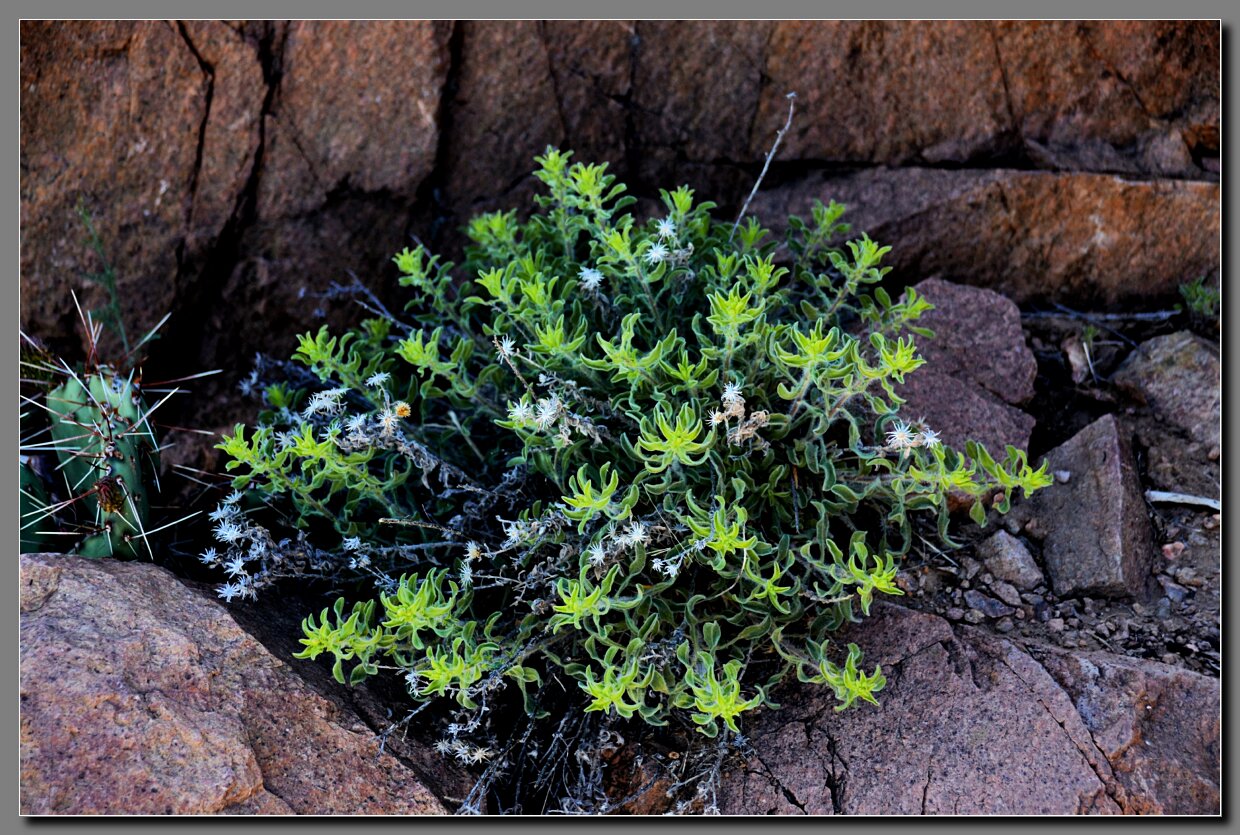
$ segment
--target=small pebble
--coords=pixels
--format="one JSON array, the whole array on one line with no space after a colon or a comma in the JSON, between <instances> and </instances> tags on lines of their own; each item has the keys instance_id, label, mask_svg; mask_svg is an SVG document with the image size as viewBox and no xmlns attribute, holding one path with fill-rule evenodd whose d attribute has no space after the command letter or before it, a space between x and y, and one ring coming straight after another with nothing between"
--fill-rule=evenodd
<instances>
[{"instance_id":1,"label":"small pebble","mask_svg":"<svg viewBox=\"0 0 1240 835\"><path fill-rule=\"evenodd\" d=\"M1209 530L1212 530L1218 526L1221 521L1221 514L1214 514L1208 518L1203 524L1203 527Z\"/></svg>"},{"instance_id":2,"label":"small pebble","mask_svg":"<svg viewBox=\"0 0 1240 835\"><path fill-rule=\"evenodd\" d=\"M1046 623L1050 620L1051 610L1050 606L1043 602L1034 605L1034 616L1037 621L1044 623Z\"/></svg>"},{"instance_id":3,"label":"small pebble","mask_svg":"<svg viewBox=\"0 0 1240 835\"><path fill-rule=\"evenodd\" d=\"M1018 620L1023 620L1027 617L1025 609L1017 609L1014 613L1014 617Z\"/></svg>"},{"instance_id":4,"label":"small pebble","mask_svg":"<svg viewBox=\"0 0 1240 835\"><path fill-rule=\"evenodd\" d=\"M1168 560L1176 560L1182 555L1186 548L1185 543L1176 541L1168 543L1162 546L1162 553L1164 558Z\"/></svg>"},{"instance_id":5,"label":"small pebble","mask_svg":"<svg viewBox=\"0 0 1240 835\"><path fill-rule=\"evenodd\" d=\"M1188 596L1188 590L1184 587L1178 584L1165 575L1160 573L1157 579L1168 599L1175 603L1180 603Z\"/></svg>"},{"instance_id":6,"label":"small pebble","mask_svg":"<svg viewBox=\"0 0 1240 835\"><path fill-rule=\"evenodd\" d=\"M1167 619L1171 614L1171 602L1167 597L1163 597L1158 602L1155 613L1156 617L1161 620Z\"/></svg>"},{"instance_id":7,"label":"small pebble","mask_svg":"<svg viewBox=\"0 0 1240 835\"><path fill-rule=\"evenodd\" d=\"M1081 619L1074 617L1070 617L1067 621L1068 626L1074 629L1079 628L1081 624Z\"/></svg>"},{"instance_id":8,"label":"small pebble","mask_svg":"<svg viewBox=\"0 0 1240 835\"><path fill-rule=\"evenodd\" d=\"M1004 617L996 623L995 628L999 633L1009 633L1014 627L1014 623L1012 619L1008 617Z\"/></svg>"},{"instance_id":9,"label":"small pebble","mask_svg":"<svg viewBox=\"0 0 1240 835\"><path fill-rule=\"evenodd\" d=\"M1207 458L1211 461L1219 461L1221 454L1221 450L1219 446L1212 446L1208 453Z\"/></svg>"},{"instance_id":10,"label":"small pebble","mask_svg":"<svg viewBox=\"0 0 1240 835\"><path fill-rule=\"evenodd\" d=\"M1177 663L1179 659L1174 653L1166 653L1162 656L1161 661L1166 664L1173 665Z\"/></svg>"},{"instance_id":11,"label":"small pebble","mask_svg":"<svg viewBox=\"0 0 1240 835\"><path fill-rule=\"evenodd\" d=\"M1071 472L1066 470L1060 470L1054 472L1055 481L1061 484L1065 484L1069 482L1071 478Z\"/></svg>"},{"instance_id":12,"label":"small pebble","mask_svg":"<svg viewBox=\"0 0 1240 835\"><path fill-rule=\"evenodd\" d=\"M959 621L964 617L965 613L960 607L952 607L946 610L945 615L946 618L953 621Z\"/></svg>"},{"instance_id":13,"label":"small pebble","mask_svg":"<svg viewBox=\"0 0 1240 835\"><path fill-rule=\"evenodd\" d=\"M1047 628L1054 632L1062 632L1065 627L1064 620L1061 618L1052 618L1047 621Z\"/></svg>"},{"instance_id":14,"label":"small pebble","mask_svg":"<svg viewBox=\"0 0 1240 835\"><path fill-rule=\"evenodd\" d=\"M980 624L985 618L983 613L975 609L971 609L964 614L964 620L971 624Z\"/></svg>"},{"instance_id":15,"label":"small pebble","mask_svg":"<svg viewBox=\"0 0 1240 835\"><path fill-rule=\"evenodd\" d=\"M1026 593L1021 595L1022 600L1027 603L1035 606L1044 603L1044 599L1041 595L1030 593Z\"/></svg>"},{"instance_id":16,"label":"small pebble","mask_svg":"<svg viewBox=\"0 0 1240 835\"><path fill-rule=\"evenodd\" d=\"M982 574L980 579L981 583L986 585L990 585L994 583L995 579L993 575L988 572Z\"/></svg>"},{"instance_id":17,"label":"small pebble","mask_svg":"<svg viewBox=\"0 0 1240 835\"><path fill-rule=\"evenodd\" d=\"M1019 607L1022 602L1019 592L1011 585L1003 581L991 582L991 589L1000 600L1009 605L1015 607Z\"/></svg>"},{"instance_id":18,"label":"small pebble","mask_svg":"<svg viewBox=\"0 0 1240 835\"><path fill-rule=\"evenodd\" d=\"M1133 603L1132 608L1133 612L1138 615L1144 615L1146 612L1146 607L1139 603Z\"/></svg>"}]
</instances>

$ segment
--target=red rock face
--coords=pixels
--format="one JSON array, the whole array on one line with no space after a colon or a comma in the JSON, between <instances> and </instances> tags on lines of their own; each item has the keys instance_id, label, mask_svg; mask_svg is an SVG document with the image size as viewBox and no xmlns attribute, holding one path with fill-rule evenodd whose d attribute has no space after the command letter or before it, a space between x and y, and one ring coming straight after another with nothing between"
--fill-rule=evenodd
<instances>
[{"instance_id":1,"label":"red rock face","mask_svg":"<svg viewBox=\"0 0 1240 835\"><path fill-rule=\"evenodd\" d=\"M221 606L186 588L167 571L153 566L55 556L21 555L21 802L23 814L444 814L448 812L412 769L389 754L380 754L377 737L356 715L314 691L238 626Z\"/></svg>"},{"instance_id":2,"label":"red rock face","mask_svg":"<svg viewBox=\"0 0 1240 835\"><path fill-rule=\"evenodd\" d=\"M133 330L147 328L169 310L207 366L283 339L312 324L314 304L296 303L299 288L321 289L352 270L384 290L386 258L414 233L440 240L477 209L513 206L529 195L532 158L551 143L576 149L580 159L605 160L642 193L687 180L703 197L736 205L786 115L786 93L797 91L798 112L769 181L801 197L832 196L856 204L858 227L893 245L897 268L911 281L939 271L949 279L996 288L1018 298L1114 301L1165 294L1181 281L1217 268L1219 28L1209 23L763 22L165 23L27 23L22 26L22 321L28 330L69 345L72 287L99 301L80 276L99 269L72 210L80 200L91 208L118 273ZM823 164L897 167L826 179L798 175ZM238 301L266 319L248 330L233 313ZM774 197L757 208L774 223L790 201Z\"/></svg>"},{"instance_id":3,"label":"red rock face","mask_svg":"<svg viewBox=\"0 0 1240 835\"><path fill-rule=\"evenodd\" d=\"M1217 814L1219 807L1219 688L1217 680L1155 662L1117 657L1104 653L1075 653L1038 645L1024 648L978 628L955 626L934 616L879 602L871 619L839 636L837 647L855 639L866 653L865 667L880 663L889 680L877 707L867 705L837 714L829 690L805 685L787 685L775 694L782 707L755 717L745 728L754 755L724 774L718 797L724 814L1109 814L1122 813ZM658 813L656 788L645 797Z\"/></svg>"}]
</instances>

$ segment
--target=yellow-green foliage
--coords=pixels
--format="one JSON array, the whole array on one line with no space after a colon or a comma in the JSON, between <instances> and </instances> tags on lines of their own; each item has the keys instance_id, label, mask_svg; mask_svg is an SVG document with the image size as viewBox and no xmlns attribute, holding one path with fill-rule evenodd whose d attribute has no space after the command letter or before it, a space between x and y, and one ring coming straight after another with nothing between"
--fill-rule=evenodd
<instances>
[{"instance_id":1,"label":"yellow-green foliage","mask_svg":"<svg viewBox=\"0 0 1240 835\"><path fill-rule=\"evenodd\" d=\"M775 240L754 218L738 225L717 221L687 187L664 193L661 216L642 220L627 211L633 202L602 165L570 164L569 154L548 149L535 174L548 190L524 223L512 212L481 215L466 228L472 242L459 269L416 247L393 258L408 296L406 311L369 320L351 333L306 335L295 356L323 385L271 387L262 425L224 439L238 483L291 508L299 524L333 525L352 556L387 591L346 611L344 601L305 622L304 658L331 655L338 678L357 681L387 665L405 671L415 700L449 695L468 708L514 680L537 712L535 694L553 678L580 686L582 709L663 723L678 715L712 736L767 703L769 688L789 674L832 688L842 707L873 699L885 682L880 670L864 673L855 646L832 661L831 630L868 612L876 594L900 595L894 580L899 557L910 548L915 514L922 513L947 537L948 493L973 497L977 520L984 521L983 501L998 490L1001 511L1015 488L1032 493L1050 480L1011 447L999 461L978 446L948 450L931 427L901 417L896 386L923 364L913 337L930 335L914 323L930 306L911 289L895 301L880 286L887 247L849 233L839 204L817 205L808 221L793 218L787 240Z\"/></svg>"}]
</instances>

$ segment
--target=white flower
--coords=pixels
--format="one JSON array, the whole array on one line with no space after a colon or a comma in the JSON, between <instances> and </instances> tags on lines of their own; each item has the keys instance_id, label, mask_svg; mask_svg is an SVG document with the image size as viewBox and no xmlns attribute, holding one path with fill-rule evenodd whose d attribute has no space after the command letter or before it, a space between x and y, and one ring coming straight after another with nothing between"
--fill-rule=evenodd
<instances>
[{"instance_id":1,"label":"white flower","mask_svg":"<svg viewBox=\"0 0 1240 835\"><path fill-rule=\"evenodd\" d=\"M243 396L250 396L254 388L258 383L258 373L255 369L247 378L242 379L239 383L238 388Z\"/></svg>"},{"instance_id":2,"label":"white flower","mask_svg":"<svg viewBox=\"0 0 1240 835\"><path fill-rule=\"evenodd\" d=\"M445 756L453 750L453 742L445 738L437 741L434 746L435 751Z\"/></svg>"},{"instance_id":3,"label":"white flower","mask_svg":"<svg viewBox=\"0 0 1240 835\"><path fill-rule=\"evenodd\" d=\"M362 569L368 567L370 564L370 557L364 554L360 554L350 559L349 566L352 569Z\"/></svg>"},{"instance_id":4,"label":"white flower","mask_svg":"<svg viewBox=\"0 0 1240 835\"><path fill-rule=\"evenodd\" d=\"M631 545L644 544L649 541L649 536L646 525L641 522L634 522L629 527L625 534L625 540Z\"/></svg>"},{"instance_id":5,"label":"white flower","mask_svg":"<svg viewBox=\"0 0 1240 835\"><path fill-rule=\"evenodd\" d=\"M227 602L231 602L235 597L242 596L245 591L245 587L240 584L229 583L227 584L219 585L216 590L218 596Z\"/></svg>"},{"instance_id":6,"label":"white flower","mask_svg":"<svg viewBox=\"0 0 1240 835\"><path fill-rule=\"evenodd\" d=\"M390 374L387 372L379 372L372 375L366 380L366 384L368 387L377 388L387 383L390 379Z\"/></svg>"},{"instance_id":7,"label":"white flower","mask_svg":"<svg viewBox=\"0 0 1240 835\"><path fill-rule=\"evenodd\" d=\"M218 559L218 553L215 547L209 547L201 554L199 558L202 563L206 565L213 565Z\"/></svg>"},{"instance_id":8,"label":"white flower","mask_svg":"<svg viewBox=\"0 0 1240 835\"><path fill-rule=\"evenodd\" d=\"M660 560L654 561L654 566L659 572L668 577L674 578L677 574L679 570L679 564L670 560Z\"/></svg>"},{"instance_id":9,"label":"white flower","mask_svg":"<svg viewBox=\"0 0 1240 835\"><path fill-rule=\"evenodd\" d=\"M348 392L347 388L341 387L315 392L311 397L309 402L303 412L304 417L320 414L333 415L341 409L341 398Z\"/></svg>"},{"instance_id":10,"label":"white flower","mask_svg":"<svg viewBox=\"0 0 1240 835\"><path fill-rule=\"evenodd\" d=\"M399 418L392 409L386 408L380 412L378 420L379 426L383 435L391 435L395 432L399 425Z\"/></svg>"},{"instance_id":11,"label":"white flower","mask_svg":"<svg viewBox=\"0 0 1240 835\"><path fill-rule=\"evenodd\" d=\"M932 449L940 445L941 441L939 433L931 429L927 428L922 430L920 437L920 444L928 448Z\"/></svg>"},{"instance_id":12,"label":"white flower","mask_svg":"<svg viewBox=\"0 0 1240 835\"><path fill-rule=\"evenodd\" d=\"M596 269L588 267L583 267L579 273L581 288L586 291L591 292L597 291L601 284L604 277L602 273Z\"/></svg>"},{"instance_id":13,"label":"white flower","mask_svg":"<svg viewBox=\"0 0 1240 835\"><path fill-rule=\"evenodd\" d=\"M224 569L229 575L234 577L240 574L246 573L245 564L247 558L243 555L239 555L223 564Z\"/></svg>"},{"instance_id":14,"label":"white flower","mask_svg":"<svg viewBox=\"0 0 1240 835\"><path fill-rule=\"evenodd\" d=\"M346 429L353 435L360 434L367 420L367 415L358 414L349 417L345 424Z\"/></svg>"},{"instance_id":15,"label":"white flower","mask_svg":"<svg viewBox=\"0 0 1240 835\"><path fill-rule=\"evenodd\" d=\"M470 540L466 546L466 559L472 561L481 559L482 555L482 549L478 542Z\"/></svg>"},{"instance_id":16,"label":"white flower","mask_svg":"<svg viewBox=\"0 0 1240 835\"><path fill-rule=\"evenodd\" d=\"M886 441L888 447L898 450L906 450L916 445L917 442L916 437L909 424L903 421L898 421L891 430L887 431Z\"/></svg>"},{"instance_id":17,"label":"white flower","mask_svg":"<svg viewBox=\"0 0 1240 835\"><path fill-rule=\"evenodd\" d=\"M676 227L674 222L669 218L665 218L658 221L657 226L657 232L661 240L676 236Z\"/></svg>"},{"instance_id":18,"label":"white flower","mask_svg":"<svg viewBox=\"0 0 1240 835\"><path fill-rule=\"evenodd\" d=\"M532 406L527 402L523 400L515 405L509 407L509 417L512 422L521 425L525 425L531 422L534 416Z\"/></svg>"},{"instance_id":19,"label":"white flower","mask_svg":"<svg viewBox=\"0 0 1240 835\"><path fill-rule=\"evenodd\" d=\"M459 571L459 579L462 587L467 588L472 585L473 576L471 563L467 560L461 563Z\"/></svg>"},{"instance_id":20,"label":"white flower","mask_svg":"<svg viewBox=\"0 0 1240 835\"><path fill-rule=\"evenodd\" d=\"M241 491L234 489L223 501L227 504L236 504L242 499L243 495Z\"/></svg>"},{"instance_id":21,"label":"white flower","mask_svg":"<svg viewBox=\"0 0 1240 835\"><path fill-rule=\"evenodd\" d=\"M587 557L589 564L595 567L600 567L605 563L607 555L607 549L600 543L596 543L589 548L587 552Z\"/></svg>"},{"instance_id":22,"label":"white flower","mask_svg":"<svg viewBox=\"0 0 1240 835\"><path fill-rule=\"evenodd\" d=\"M345 551L355 551L360 550L362 546L362 542L360 537L348 537L343 539L342 546Z\"/></svg>"},{"instance_id":23,"label":"white flower","mask_svg":"<svg viewBox=\"0 0 1240 835\"><path fill-rule=\"evenodd\" d=\"M552 395L550 398L538 400L538 411L536 420L540 428L545 429L551 425L558 419L562 406L561 402L557 395Z\"/></svg>"},{"instance_id":24,"label":"white flower","mask_svg":"<svg viewBox=\"0 0 1240 835\"><path fill-rule=\"evenodd\" d=\"M515 350L515 341L509 336L505 336L498 342L498 349L501 356L506 357L511 356Z\"/></svg>"},{"instance_id":25,"label":"white flower","mask_svg":"<svg viewBox=\"0 0 1240 835\"><path fill-rule=\"evenodd\" d=\"M663 262L669 256L669 249L661 243L657 243L650 248L646 253L644 257L648 264L653 265Z\"/></svg>"},{"instance_id":26,"label":"white flower","mask_svg":"<svg viewBox=\"0 0 1240 835\"><path fill-rule=\"evenodd\" d=\"M475 747L469 752L468 757L469 763L476 764L487 761L493 756L493 752L486 748L482 747Z\"/></svg>"},{"instance_id":27,"label":"white flower","mask_svg":"<svg viewBox=\"0 0 1240 835\"><path fill-rule=\"evenodd\" d=\"M219 504L216 509L208 514L209 518L214 522L218 522L223 520L232 518L238 511L235 505L229 504Z\"/></svg>"},{"instance_id":28,"label":"white flower","mask_svg":"<svg viewBox=\"0 0 1240 835\"><path fill-rule=\"evenodd\" d=\"M716 409L711 412L709 418L709 422L712 428L717 426L721 423L726 422L728 416L720 410Z\"/></svg>"},{"instance_id":29,"label":"white flower","mask_svg":"<svg viewBox=\"0 0 1240 835\"><path fill-rule=\"evenodd\" d=\"M225 520L217 524L213 532L214 536L218 541L230 544L235 543L244 536L244 532L240 525L233 521L229 520Z\"/></svg>"},{"instance_id":30,"label":"white flower","mask_svg":"<svg viewBox=\"0 0 1240 835\"><path fill-rule=\"evenodd\" d=\"M724 388L721 398L721 402L728 407L738 403L743 404L744 400L741 394L741 387L739 383L728 383Z\"/></svg>"}]
</instances>

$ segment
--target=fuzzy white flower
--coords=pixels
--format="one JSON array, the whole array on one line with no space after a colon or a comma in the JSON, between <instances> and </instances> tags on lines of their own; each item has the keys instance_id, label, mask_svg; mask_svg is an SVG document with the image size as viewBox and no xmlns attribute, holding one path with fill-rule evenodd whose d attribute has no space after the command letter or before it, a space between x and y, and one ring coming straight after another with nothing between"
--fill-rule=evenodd
<instances>
[{"instance_id":1,"label":"fuzzy white flower","mask_svg":"<svg viewBox=\"0 0 1240 835\"><path fill-rule=\"evenodd\" d=\"M399 425L399 417L392 409L386 408L380 412L378 421L381 432L385 435L391 435L395 432Z\"/></svg>"},{"instance_id":2,"label":"fuzzy white flower","mask_svg":"<svg viewBox=\"0 0 1240 835\"><path fill-rule=\"evenodd\" d=\"M235 597L242 596L245 591L244 585L233 583L218 585L216 591L218 596L226 602L231 602Z\"/></svg>"},{"instance_id":3,"label":"fuzzy white flower","mask_svg":"<svg viewBox=\"0 0 1240 835\"><path fill-rule=\"evenodd\" d=\"M387 372L379 372L372 375L366 380L366 384L368 387L377 388L387 383L390 379L390 374Z\"/></svg>"},{"instance_id":4,"label":"fuzzy white flower","mask_svg":"<svg viewBox=\"0 0 1240 835\"><path fill-rule=\"evenodd\" d=\"M604 276L599 270L588 267L582 267L579 272L580 284L581 288L588 292L594 292L598 290L603 280Z\"/></svg>"},{"instance_id":5,"label":"fuzzy white flower","mask_svg":"<svg viewBox=\"0 0 1240 835\"><path fill-rule=\"evenodd\" d=\"M898 421L887 433L886 440L887 446L893 449L906 451L917 444L916 436L909 424L903 421Z\"/></svg>"},{"instance_id":6,"label":"fuzzy white flower","mask_svg":"<svg viewBox=\"0 0 1240 835\"><path fill-rule=\"evenodd\" d=\"M605 563L607 556L607 549L600 543L596 543L589 548L587 552L587 558L590 565L596 567L600 567Z\"/></svg>"},{"instance_id":7,"label":"fuzzy white flower","mask_svg":"<svg viewBox=\"0 0 1240 835\"><path fill-rule=\"evenodd\" d=\"M240 491L235 489L223 500L227 504L237 504L243 497L243 493Z\"/></svg>"},{"instance_id":8,"label":"fuzzy white flower","mask_svg":"<svg viewBox=\"0 0 1240 835\"><path fill-rule=\"evenodd\" d=\"M238 511L235 505L227 504L221 504L207 515L212 522L217 522L232 518Z\"/></svg>"},{"instance_id":9,"label":"fuzzy white flower","mask_svg":"<svg viewBox=\"0 0 1240 835\"><path fill-rule=\"evenodd\" d=\"M929 428L924 428L920 435L920 444L932 450L941 444L941 439L938 432Z\"/></svg>"},{"instance_id":10,"label":"fuzzy white flower","mask_svg":"<svg viewBox=\"0 0 1240 835\"><path fill-rule=\"evenodd\" d=\"M441 755L446 755L452 752L453 748L453 742L448 739L444 738L437 741L434 746L434 750Z\"/></svg>"},{"instance_id":11,"label":"fuzzy white flower","mask_svg":"<svg viewBox=\"0 0 1240 835\"><path fill-rule=\"evenodd\" d=\"M715 409L710 413L709 420L710 426L713 428L727 421L727 416L722 410Z\"/></svg>"},{"instance_id":12,"label":"fuzzy white flower","mask_svg":"<svg viewBox=\"0 0 1240 835\"><path fill-rule=\"evenodd\" d=\"M237 543L244 535L244 532L240 525L231 520L225 520L214 526L213 535L218 541L229 544Z\"/></svg>"},{"instance_id":13,"label":"fuzzy white flower","mask_svg":"<svg viewBox=\"0 0 1240 835\"><path fill-rule=\"evenodd\" d=\"M516 346L516 342L508 335L499 340L498 349L501 356L506 357L510 356L514 353Z\"/></svg>"},{"instance_id":14,"label":"fuzzy white flower","mask_svg":"<svg viewBox=\"0 0 1240 835\"><path fill-rule=\"evenodd\" d=\"M219 559L216 547L208 547L199 557L200 562L206 565L212 565Z\"/></svg>"},{"instance_id":15,"label":"fuzzy white flower","mask_svg":"<svg viewBox=\"0 0 1240 835\"><path fill-rule=\"evenodd\" d=\"M347 388L341 387L315 392L311 397L306 407L303 411L303 416L308 417L321 414L326 415L335 415L342 407L341 398L348 392Z\"/></svg>"},{"instance_id":16,"label":"fuzzy white flower","mask_svg":"<svg viewBox=\"0 0 1240 835\"><path fill-rule=\"evenodd\" d=\"M679 563L669 560L655 560L655 568L665 576L673 578L679 573Z\"/></svg>"},{"instance_id":17,"label":"fuzzy white flower","mask_svg":"<svg viewBox=\"0 0 1240 835\"><path fill-rule=\"evenodd\" d=\"M463 588L467 588L471 586L473 580L472 565L470 561L466 560L461 563L459 570L459 578L460 584Z\"/></svg>"},{"instance_id":18,"label":"fuzzy white flower","mask_svg":"<svg viewBox=\"0 0 1240 835\"><path fill-rule=\"evenodd\" d=\"M662 262L666 260L669 254L668 248L661 243L655 243L645 254L645 259L649 265L654 265Z\"/></svg>"},{"instance_id":19,"label":"fuzzy white flower","mask_svg":"<svg viewBox=\"0 0 1240 835\"><path fill-rule=\"evenodd\" d=\"M229 576L235 577L235 576L246 573L245 565L247 558L243 555L239 555L224 563L223 567Z\"/></svg>"},{"instance_id":20,"label":"fuzzy white flower","mask_svg":"<svg viewBox=\"0 0 1240 835\"><path fill-rule=\"evenodd\" d=\"M471 540L466 544L466 558L471 561L481 559L482 555L482 550L479 543Z\"/></svg>"},{"instance_id":21,"label":"fuzzy white flower","mask_svg":"<svg viewBox=\"0 0 1240 835\"><path fill-rule=\"evenodd\" d=\"M729 383L725 385L721 398L721 402L728 407L738 403L745 403L741 392L741 387L739 383Z\"/></svg>"},{"instance_id":22,"label":"fuzzy white flower","mask_svg":"<svg viewBox=\"0 0 1240 835\"><path fill-rule=\"evenodd\" d=\"M649 541L649 535L646 524L642 522L633 522L629 527L625 534L625 539L627 543L631 545L644 544Z\"/></svg>"},{"instance_id":23,"label":"fuzzy white flower","mask_svg":"<svg viewBox=\"0 0 1240 835\"><path fill-rule=\"evenodd\" d=\"M536 421L540 428L545 429L551 426L558 418L562 409L562 404L557 395L553 395L549 398L539 400L537 405L538 409Z\"/></svg>"},{"instance_id":24,"label":"fuzzy white flower","mask_svg":"<svg viewBox=\"0 0 1240 835\"><path fill-rule=\"evenodd\" d=\"M345 551L357 551L361 549L362 543L360 537L353 536L355 537L348 537L343 539L342 546Z\"/></svg>"},{"instance_id":25,"label":"fuzzy white flower","mask_svg":"<svg viewBox=\"0 0 1240 835\"><path fill-rule=\"evenodd\" d=\"M676 234L676 227L674 222L669 218L665 218L658 221L657 226L657 232L660 238L663 239L674 237Z\"/></svg>"},{"instance_id":26,"label":"fuzzy white flower","mask_svg":"<svg viewBox=\"0 0 1240 835\"><path fill-rule=\"evenodd\" d=\"M509 407L509 419L514 423L521 425L525 425L531 422L535 416L531 405L524 400Z\"/></svg>"}]
</instances>

